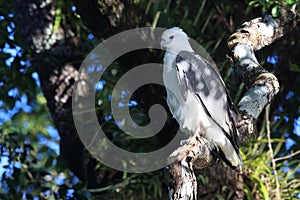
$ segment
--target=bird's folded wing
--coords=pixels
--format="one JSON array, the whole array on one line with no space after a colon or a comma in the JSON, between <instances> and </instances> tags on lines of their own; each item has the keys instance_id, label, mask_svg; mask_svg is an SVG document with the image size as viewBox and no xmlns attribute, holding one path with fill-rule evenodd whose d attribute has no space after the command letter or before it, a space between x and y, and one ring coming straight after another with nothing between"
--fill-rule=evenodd
<instances>
[{"instance_id":1,"label":"bird's folded wing","mask_svg":"<svg viewBox=\"0 0 300 200\"><path fill-rule=\"evenodd\" d=\"M234 111L233 105L227 91L224 83L218 71L215 66L210 63L200 56L190 52L182 51L177 55L175 63L176 63L178 71L178 77L180 84L181 91L185 94L187 89L191 90L199 99L200 103L202 103L207 113L222 129L232 142L236 148L238 148L237 137L237 131L235 125L235 116L233 115Z\"/></svg>"}]
</instances>

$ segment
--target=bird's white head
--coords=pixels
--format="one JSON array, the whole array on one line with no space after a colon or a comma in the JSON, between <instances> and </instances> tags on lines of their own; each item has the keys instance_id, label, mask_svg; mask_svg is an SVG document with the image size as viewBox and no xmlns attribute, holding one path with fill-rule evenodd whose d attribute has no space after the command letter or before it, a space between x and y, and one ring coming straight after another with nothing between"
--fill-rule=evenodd
<instances>
[{"instance_id":1,"label":"bird's white head","mask_svg":"<svg viewBox=\"0 0 300 200\"><path fill-rule=\"evenodd\" d=\"M188 36L187 35L181 28L177 27L173 27L164 31L161 37L161 48L174 53L178 53L183 50L193 52L193 50L188 40L189 40Z\"/></svg>"}]
</instances>

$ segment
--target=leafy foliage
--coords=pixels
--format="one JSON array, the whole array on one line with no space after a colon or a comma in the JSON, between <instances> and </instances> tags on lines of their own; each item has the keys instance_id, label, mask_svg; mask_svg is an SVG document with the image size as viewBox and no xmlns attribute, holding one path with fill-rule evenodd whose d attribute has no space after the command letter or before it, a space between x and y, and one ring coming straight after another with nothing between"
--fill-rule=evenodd
<instances>
[{"instance_id":1,"label":"leafy foliage","mask_svg":"<svg viewBox=\"0 0 300 200\"><path fill-rule=\"evenodd\" d=\"M299 165L298 160L296 167L292 156L288 156L287 158L282 158L282 151L280 154L280 149L284 145L286 141L284 137L280 138L273 138L269 141L267 140L266 131L267 128L265 118L262 126L259 136L251 142L242 148L243 156L244 161L245 159L246 173L248 178L245 182L245 192L248 199L275 199L276 197L275 193L276 189L276 178L279 182L280 186L280 195L282 199L292 199L297 196L300 192L299 183ZM268 149L268 143L270 143L274 152L275 156L275 161L278 160L275 167L278 175L278 177L274 176L274 169L272 166L272 157L270 154L270 149ZM277 125L281 122L275 122L274 125Z\"/></svg>"},{"instance_id":2,"label":"leafy foliage","mask_svg":"<svg viewBox=\"0 0 300 200\"><path fill-rule=\"evenodd\" d=\"M39 196L41 199L52 198L64 198L68 196L68 192L73 188L82 188L81 183L67 170L58 154L58 135L49 135L55 133L53 129L51 120L49 116L45 99L39 92L37 95L37 101L34 105L32 111L28 112L20 111L14 115L11 119L2 124L1 129L0 143L1 147L1 159L5 170L1 178L1 199L32 199ZM77 191L72 195L77 196Z\"/></svg>"},{"instance_id":3,"label":"leafy foliage","mask_svg":"<svg viewBox=\"0 0 300 200\"><path fill-rule=\"evenodd\" d=\"M273 15L272 16L276 17L279 15L280 9L281 7L290 8L294 5L300 6L299 1L293 0L283 0L279 1L271 0L253 0L249 2L249 6L256 7L262 7L262 12L266 14L268 13ZM299 12L298 10L298 14L300 14Z\"/></svg>"}]
</instances>

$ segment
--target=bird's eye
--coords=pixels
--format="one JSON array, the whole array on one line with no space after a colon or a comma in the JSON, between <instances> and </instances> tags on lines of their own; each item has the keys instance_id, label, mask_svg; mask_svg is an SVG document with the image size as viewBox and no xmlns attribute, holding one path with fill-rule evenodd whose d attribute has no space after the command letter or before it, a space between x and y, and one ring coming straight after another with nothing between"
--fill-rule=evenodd
<instances>
[{"instance_id":1,"label":"bird's eye","mask_svg":"<svg viewBox=\"0 0 300 200\"><path fill-rule=\"evenodd\" d=\"M172 40L174 37L173 35L168 38Z\"/></svg>"}]
</instances>

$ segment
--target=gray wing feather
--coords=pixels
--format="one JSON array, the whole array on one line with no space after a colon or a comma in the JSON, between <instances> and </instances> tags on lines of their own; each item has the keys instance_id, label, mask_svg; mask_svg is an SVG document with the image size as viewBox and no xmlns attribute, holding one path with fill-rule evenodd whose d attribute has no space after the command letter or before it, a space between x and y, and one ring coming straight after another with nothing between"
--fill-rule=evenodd
<instances>
[{"instance_id":1,"label":"gray wing feather","mask_svg":"<svg viewBox=\"0 0 300 200\"><path fill-rule=\"evenodd\" d=\"M186 72L188 71L189 63L184 60L179 61L181 62L176 63L176 67L178 79L179 84L181 93L183 96L184 100L186 100L187 96L186 90L187 91L189 89L190 85L190 81L188 79Z\"/></svg>"},{"instance_id":2,"label":"gray wing feather","mask_svg":"<svg viewBox=\"0 0 300 200\"><path fill-rule=\"evenodd\" d=\"M236 111L233 104L227 91L224 83L218 71L215 66L211 64L203 58L190 52L182 51L177 55L175 63L176 63L178 70L178 77L180 84L181 91L185 94L184 89L185 91L188 89L192 91L197 95L207 111L209 116L224 130L225 134L229 134L232 142L235 148L238 148L237 135L237 130L235 124Z\"/></svg>"}]
</instances>

